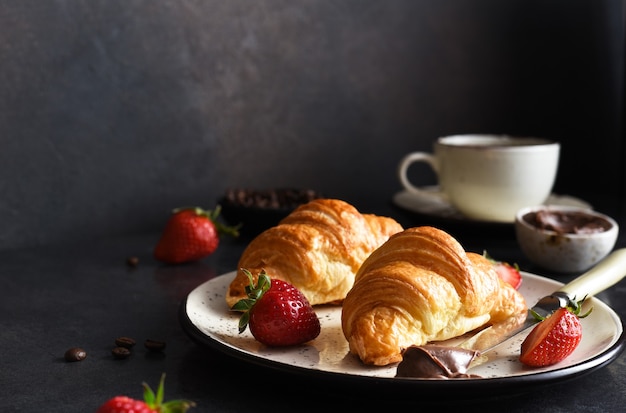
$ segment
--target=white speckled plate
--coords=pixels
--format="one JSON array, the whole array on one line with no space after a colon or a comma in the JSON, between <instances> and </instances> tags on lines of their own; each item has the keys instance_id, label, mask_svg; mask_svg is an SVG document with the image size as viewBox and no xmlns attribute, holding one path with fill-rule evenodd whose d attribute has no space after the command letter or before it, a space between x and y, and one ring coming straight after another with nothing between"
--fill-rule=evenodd
<instances>
[{"instance_id":1,"label":"white speckled plate","mask_svg":"<svg viewBox=\"0 0 626 413\"><path fill-rule=\"evenodd\" d=\"M181 308L181 322L186 332L199 343L210 346L247 361L292 372L334 377L364 383L374 380L377 385L406 386L431 391L445 385L446 390L468 390L489 382L493 392L496 387L504 391L512 387L519 392L521 388L580 375L605 365L614 360L622 351L624 346L623 325L618 315L608 306L595 297L587 301L586 306L593 306L592 314L582 320L584 334L581 343L571 356L556 365L543 368L526 368L517 359L520 345L524 337L515 337L489 352L489 361L471 369L471 373L478 375L482 378L448 380L395 378L396 366L378 367L366 366L348 352L348 346L341 329L341 306L320 306L315 308L322 325L320 336L307 344L288 348L271 348L258 343L247 330L243 334L238 334L238 314L230 311L225 302L225 293L236 272L232 272L205 282L190 293ZM558 289L562 284L556 281L528 273L523 273L523 282L520 291L531 306L539 299ZM457 344L460 340L451 340L450 344Z\"/></svg>"}]
</instances>

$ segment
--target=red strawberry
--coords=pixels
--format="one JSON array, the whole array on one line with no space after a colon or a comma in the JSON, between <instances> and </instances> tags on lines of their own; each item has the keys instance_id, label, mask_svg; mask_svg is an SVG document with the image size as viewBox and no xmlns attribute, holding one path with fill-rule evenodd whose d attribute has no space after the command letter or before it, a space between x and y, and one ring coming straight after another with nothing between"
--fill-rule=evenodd
<instances>
[{"instance_id":1,"label":"red strawberry","mask_svg":"<svg viewBox=\"0 0 626 413\"><path fill-rule=\"evenodd\" d=\"M217 222L217 217L220 211L219 205L214 211L207 211L197 207L175 209L166 225L161 237L156 246L154 252L155 259L170 264L177 264L199 260L213 253L218 246L220 233L228 233L237 237L237 227L228 227Z\"/></svg>"},{"instance_id":2,"label":"red strawberry","mask_svg":"<svg viewBox=\"0 0 626 413\"><path fill-rule=\"evenodd\" d=\"M578 315L583 301L576 303L575 307L560 308L544 319L534 328L521 345L521 351L519 359L523 364L536 367L552 365L561 361L567 357L576 349L582 338L582 326L580 322L580 318L586 317L592 310L581 316ZM535 314L535 317L542 318Z\"/></svg>"},{"instance_id":3,"label":"red strawberry","mask_svg":"<svg viewBox=\"0 0 626 413\"><path fill-rule=\"evenodd\" d=\"M316 314L304 295L292 285L282 280L270 279L263 269L259 274L257 283L255 287L252 274L247 269L241 269L250 279L250 285L245 288L249 298L240 300L233 306L233 310L244 311L239 322L239 333L244 332L248 324L255 339L264 344L271 346L288 346L301 344L314 339L319 335L321 327Z\"/></svg>"},{"instance_id":4,"label":"red strawberry","mask_svg":"<svg viewBox=\"0 0 626 413\"><path fill-rule=\"evenodd\" d=\"M96 413L181 413L185 412L191 407L196 406L193 402L185 400L175 400L163 403L165 374L162 374L156 395L147 384L143 383L144 391L144 401L138 400L125 396L117 396L109 400L99 407Z\"/></svg>"},{"instance_id":5,"label":"red strawberry","mask_svg":"<svg viewBox=\"0 0 626 413\"><path fill-rule=\"evenodd\" d=\"M522 276L516 263L512 265L506 262L499 261L495 260L488 255L486 251L484 251L483 256L493 262L497 273L500 278L504 281L508 283L512 286L517 290L521 286L522 282Z\"/></svg>"},{"instance_id":6,"label":"red strawberry","mask_svg":"<svg viewBox=\"0 0 626 413\"><path fill-rule=\"evenodd\" d=\"M521 274L517 265L511 265L505 262L499 262L495 264L495 268L497 272L499 277L504 281L508 283L516 289L519 289L522 283L522 278Z\"/></svg>"},{"instance_id":7,"label":"red strawberry","mask_svg":"<svg viewBox=\"0 0 626 413\"><path fill-rule=\"evenodd\" d=\"M97 413L123 413L127 412L146 413L153 413L157 411L148 406L144 401L133 399L129 397L123 396L116 396L108 401L100 407L97 411Z\"/></svg>"}]
</instances>

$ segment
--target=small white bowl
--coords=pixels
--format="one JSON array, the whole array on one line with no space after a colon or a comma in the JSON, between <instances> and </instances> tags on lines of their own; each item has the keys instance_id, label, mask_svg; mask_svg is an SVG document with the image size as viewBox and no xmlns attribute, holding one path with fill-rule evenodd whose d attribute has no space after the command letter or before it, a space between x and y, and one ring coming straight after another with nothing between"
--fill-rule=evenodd
<instances>
[{"instance_id":1,"label":"small white bowl","mask_svg":"<svg viewBox=\"0 0 626 413\"><path fill-rule=\"evenodd\" d=\"M537 206L524 208L517 212L515 222L515 228L518 244L527 258L535 264L547 270L564 273L570 273L586 271L605 257L613 248L617 240L619 229L617 222L609 216L589 209L567 206ZM602 229L597 232L583 233L574 233L564 228L560 231L537 222L537 217L545 217L547 212L550 221L561 226L577 217L580 221L591 220Z\"/></svg>"}]
</instances>

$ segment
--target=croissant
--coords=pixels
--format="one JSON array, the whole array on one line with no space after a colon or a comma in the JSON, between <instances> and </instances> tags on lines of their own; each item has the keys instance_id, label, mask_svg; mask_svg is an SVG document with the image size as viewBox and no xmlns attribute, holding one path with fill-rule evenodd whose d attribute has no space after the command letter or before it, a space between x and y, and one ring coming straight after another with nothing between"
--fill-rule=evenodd
<instances>
[{"instance_id":1,"label":"croissant","mask_svg":"<svg viewBox=\"0 0 626 413\"><path fill-rule=\"evenodd\" d=\"M289 282L302 292L312 305L339 302L343 300L353 284L355 274L364 260L393 234L403 230L402 226L392 218L368 214L362 214L353 206L343 201L334 199L316 199L299 207L275 226L263 232L251 241L240 257L237 268L247 268L255 277L263 268L270 277ZM249 283L248 277L239 271L230 285L226 295L226 301L230 308L240 299L245 297L245 288Z\"/></svg>"},{"instance_id":2,"label":"croissant","mask_svg":"<svg viewBox=\"0 0 626 413\"><path fill-rule=\"evenodd\" d=\"M354 284L343 303L341 319L343 332L349 343L350 352L357 355L365 364L386 365L402 360L401 350L412 345L423 345L428 342L449 339L460 335L491 322L497 322L526 311L526 304L523 296L510 285L499 278L492 262L481 255L465 251L456 239L442 230L427 226L407 229L394 235L367 258L358 271Z\"/></svg>"}]
</instances>

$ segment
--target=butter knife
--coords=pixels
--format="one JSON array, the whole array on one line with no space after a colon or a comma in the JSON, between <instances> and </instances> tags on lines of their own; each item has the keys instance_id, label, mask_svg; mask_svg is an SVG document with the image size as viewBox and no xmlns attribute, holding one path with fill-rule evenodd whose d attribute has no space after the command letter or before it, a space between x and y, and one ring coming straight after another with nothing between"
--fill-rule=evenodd
<instances>
[{"instance_id":1,"label":"butter knife","mask_svg":"<svg viewBox=\"0 0 626 413\"><path fill-rule=\"evenodd\" d=\"M614 251L589 270L549 295L542 298L530 309L543 317L550 314L557 309L571 304L584 298L593 296L611 287L623 279L626 275L626 247ZM458 346L470 350L476 350L483 354L489 351L513 337L523 333L537 324L538 320L528 310L527 314L523 314L518 317L502 323L495 324L481 331Z\"/></svg>"}]
</instances>

